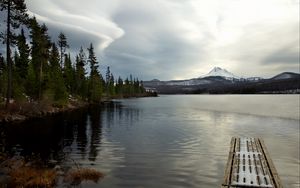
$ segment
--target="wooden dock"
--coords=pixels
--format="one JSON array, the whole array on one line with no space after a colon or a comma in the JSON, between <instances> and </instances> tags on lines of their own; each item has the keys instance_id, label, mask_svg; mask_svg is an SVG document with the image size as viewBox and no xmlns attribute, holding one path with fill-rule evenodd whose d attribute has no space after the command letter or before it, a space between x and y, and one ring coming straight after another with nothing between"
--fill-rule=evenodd
<instances>
[{"instance_id":1,"label":"wooden dock","mask_svg":"<svg viewBox=\"0 0 300 188\"><path fill-rule=\"evenodd\" d=\"M273 163L264 143L262 139L256 138L237 138L233 137L230 144L230 148L229 155L227 163L225 170L224 180L222 184L221 188L233 188L231 187L240 188L248 187L255 188L283 188L278 174Z\"/></svg>"}]
</instances>

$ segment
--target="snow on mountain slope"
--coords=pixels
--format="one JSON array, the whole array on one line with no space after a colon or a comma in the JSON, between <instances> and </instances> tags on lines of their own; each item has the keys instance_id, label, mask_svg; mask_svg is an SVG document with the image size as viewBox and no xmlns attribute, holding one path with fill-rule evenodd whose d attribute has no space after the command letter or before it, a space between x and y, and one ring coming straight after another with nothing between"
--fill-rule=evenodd
<instances>
[{"instance_id":1,"label":"snow on mountain slope","mask_svg":"<svg viewBox=\"0 0 300 188\"><path fill-rule=\"evenodd\" d=\"M219 67L214 67L209 73L199 78L211 77L214 76L214 77L217 76L224 77L226 79L231 80L235 79L239 79L241 78L237 76L230 72L225 69L223 69Z\"/></svg>"},{"instance_id":2,"label":"snow on mountain slope","mask_svg":"<svg viewBox=\"0 0 300 188\"><path fill-rule=\"evenodd\" d=\"M202 85L214 83L215 81L212 80L206 77L214 77L218 76L224 78L222 79L233 81L238 80L241 78L237 76L236 76L225 69L223 69L219 67L215 67L207 74L201 77L197 78L190 79L186 80L178 80L164 81L160 81L156 79L146 82L146 85L154 85L159 86L163 85L172 86L185 86Z\"/></svg>"},{"instance_id":3,"label":"snow on mountain slope","mask_svg":"<svg viewBox=\"0 0 300 188\"><path fill-rule=\"evenodd\" d=\"M212 82L209 80L195 79L192 79L188 80L177 80L169 81L165 82L165 85L180 85L185 86L198 85L209 84Z\"/></svg>"}]
</instances>

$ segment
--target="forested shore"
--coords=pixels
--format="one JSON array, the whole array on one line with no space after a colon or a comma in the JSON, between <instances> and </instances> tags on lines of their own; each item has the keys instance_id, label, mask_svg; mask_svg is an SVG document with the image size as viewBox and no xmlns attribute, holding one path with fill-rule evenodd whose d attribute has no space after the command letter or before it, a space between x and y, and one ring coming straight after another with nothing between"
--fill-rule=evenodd
<instances>
[{"instance_id":1,"label":"forested shore","mask_svg":"<svg viewBox=\"0 0 300 188\"><path fill-rule=\"evenodd\" d=\"M54 113L64 110L72 109L90 104L101 103L101 101L113 98L134 97L152 96L154 93L147 93L143 86L143 82L129 74L128 78L115 77L108 66L105 71L105 75L102 75L99 68L100 64L96 56L96 53L92 41L88 47L80 47L74 58L72 57L66 34L60 31L57 39L52 39L49 35L47 26L38 22L35 17L30 17L27 13L26 5L24 1L2 0L0 5L2 13L7 16L4 20L6 23L5 31L2 31L1 42L6 43L6 56L0 53L0 121L12 121L20 119Z\"/></svg>"}]
</instances>

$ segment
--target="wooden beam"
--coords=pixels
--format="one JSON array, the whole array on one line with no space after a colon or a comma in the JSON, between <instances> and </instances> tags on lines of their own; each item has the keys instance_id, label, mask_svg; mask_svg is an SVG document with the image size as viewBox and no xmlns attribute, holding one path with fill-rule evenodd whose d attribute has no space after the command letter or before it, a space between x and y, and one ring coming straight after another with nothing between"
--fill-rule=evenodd
<instances>
[{"instance_id":1,"label":"wooden beam","mask_svg":"<svg viewBox=\"0 0 300 188\"><path fill-rule=\"evenodd\" d=\"M228 158L225 170L225 173L222 185L222 188L229 187L230 185L228 184L230 184L232 168L234 160L235 150L236 142L236 138L234 137L232 137L230 144L230 149Z\"/></svg>"},{"instance_id":2,"label":"wooden beam","mask_svg":"<svg viewBox=\"0 0 300 188\"><path fill-rule=\"evenodd\" d=\"M283 188L279 175L277 172L277 171L273 162L269 154L269 152L268 152L263 140L262 139L258 139L260 145L262 149L262 151L267 162L268 167L271 175L272 180L274 184L275 188Z\"/></svg>"}]
</instances>

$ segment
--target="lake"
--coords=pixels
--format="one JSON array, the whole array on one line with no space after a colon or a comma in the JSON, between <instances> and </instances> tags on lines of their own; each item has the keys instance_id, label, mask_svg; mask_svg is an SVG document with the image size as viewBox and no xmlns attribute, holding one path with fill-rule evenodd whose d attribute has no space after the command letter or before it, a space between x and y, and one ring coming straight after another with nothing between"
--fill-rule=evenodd
<instances>
[{"instance_id":1,"label":"lake","mask_svg":"<svg viewBox=\"0 0 300 188\"><path fill-rule=\"evenodd\" d=\"M92 107L37 120L33 120L19 124L1 127L0 150L23 156L37 155L46 161L54 160L63 167L74 166L74 162L84 167L94 168L106 174L105 178L97 184L90 182L83 183L83 187L128 187L132 188L181 187L200 187L215 188L221 185L228 156L230 139L234 136L259 137L263 138L283 183L285 187L294 188L299 187L299 145L300 95L163 95L155 98L140 98L117 100L107 103L100 107Z\"/></svg>"}]
</instances>

